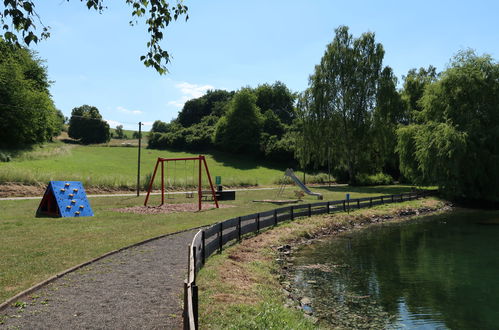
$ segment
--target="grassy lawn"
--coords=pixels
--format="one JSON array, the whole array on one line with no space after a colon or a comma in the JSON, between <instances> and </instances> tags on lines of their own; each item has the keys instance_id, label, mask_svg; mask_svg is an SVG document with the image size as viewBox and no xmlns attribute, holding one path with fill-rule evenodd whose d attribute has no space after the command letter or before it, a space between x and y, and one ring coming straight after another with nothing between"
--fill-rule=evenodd
<instances>
[{"instance_id":1,"label":"grassy lawn","mask_svg":"<svg viewBox=\"0 0 499 330\"><path fill-rule=\"evenodd\" d=\"M2 254L0 261L0 302L42 280L63 270L115 249L159 235L218 222L236 216L277 208L272 204L251 202L257 199L275 199L276 190L237 192L235 201L222 202L235 207L208 210L200 212L188 212L158 215L123 214L112 209L138 205L142 205L145 197L102 197L89 199L95 216L83 218L35 218L35 213L40 200L22 200L10 201L0 200L0 250ZM315 187L311 189L324 194L324 200L343 199L346 192L350 192L352 198L395 193L409 190L409 186L385 186L361 188L338 187L324 188ZM194 203L194 199L187 199L181 194L174 199L167 202L187 202ZM293 190L298 189L293 186L286 189L282 198L294 198ZM150 205L158 205L159 196L153 196ZM303 202L316 202L315 198L306 195ZM97 148L95 149L112 151L113 148Z\"/></svg>"},{"instance_id":2,"label":"grassy lawn","mask_svg":"<svg viewBox=\"0 0 499 330\"><path fill-rule=\"evenodd\" d=\"M117 188L133 188L136 184L138 150L134 147L121 147L122 140L113 140L109 145L89 146L74 145L58 142L46 144L31 151L23 153L10 162L0 163L0 183L11 182L30 184L46 183L51 180L65 180L82 181L85 186L103 186ZM212 176L222 176L222 184L230 186L253 185L263 186L275 184L283 177L285 168L293 164L277 166L251 157L238 156L217 152L206 154L209 169ZM144 149L141 156L141 182L146 183L148 176L152 173L158 157L170 158L191 157L199 155L192 153ZM170 169L175 175L175 179L171 178L171 183L181 187L186 184L192 184L197 176L193 161L187 162L180 161Z\"/></svg>"}]
</instances>

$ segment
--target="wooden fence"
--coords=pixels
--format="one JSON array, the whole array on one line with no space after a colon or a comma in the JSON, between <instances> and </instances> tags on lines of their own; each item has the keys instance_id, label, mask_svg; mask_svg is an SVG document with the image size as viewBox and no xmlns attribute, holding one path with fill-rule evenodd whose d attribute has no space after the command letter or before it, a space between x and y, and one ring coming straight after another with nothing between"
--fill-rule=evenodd
<instances>
[{"instance_id":1,"label":"wooden fence","mask_svg":"<svg viewBox=\"0 0 499 330\"><path fill-rule=\"evenodd\" d=\"M243 236L250 233L257 233L262 229L276 225L280 222L293 219L299 217L336 212L344 212L353 209L365 208L388 203L400 202L417 199L429 195L431 191L414 191L414 192L346 200L340 200L288 206L254 214L237 217L220 222L197 232L193 239L188 251L188 274L184 284L184 309L183 313L184 323L184 329L198 330L198 288L196 284L196 274L204 264L206 259L216 251L221 252L224 245L235 240L240 241Z\"/></svg>"}]
</instances>

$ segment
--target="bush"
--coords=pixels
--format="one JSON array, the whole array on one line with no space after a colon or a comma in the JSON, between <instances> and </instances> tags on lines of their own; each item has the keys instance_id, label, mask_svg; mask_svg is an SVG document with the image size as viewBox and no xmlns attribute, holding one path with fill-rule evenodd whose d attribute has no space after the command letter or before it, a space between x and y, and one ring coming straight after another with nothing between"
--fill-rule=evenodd
<instances>
[{"instance_id":1,"label":"bush","mask_svg":"<svg viewBox=\"0 0 499 330\"><path fill-rule=\"evenodd\" d=\"M6 153L0 152L0 162L9 162L11 160L11 156L10 155Z\"/></svg>"},{"instance_id":2,"label":"bush","mask_svg":"<svg viewBox=\"0 0 499 330\"><path fill-rule=\"evenodd\" d=\"M393 179L390 175L382 173L379 173L371 175L365 173L361 173L356 176L354 182L355 185L363 186L382 185L386 185L393 184L394 180Z\"/></svg>"}]
</instances>

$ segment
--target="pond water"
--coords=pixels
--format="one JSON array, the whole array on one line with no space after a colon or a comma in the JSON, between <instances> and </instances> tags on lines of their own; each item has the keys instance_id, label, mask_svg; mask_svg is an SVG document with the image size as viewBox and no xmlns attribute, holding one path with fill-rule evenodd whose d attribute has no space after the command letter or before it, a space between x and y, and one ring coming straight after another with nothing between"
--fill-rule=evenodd
<instances>
[{"instance_id":1,"label":"pond water","mask_svg":"<svg viewBox=\"0 0 499 330\"><path fill-rule=\"evenodd\" d=\"M310 298L313 313L322 320L340 328L435 329L499 329L499 211L457 210L446 214L411 221L378 225L345 234L301 248L294 255L292 278L294 288L303 296Z\"/></svg>"}]
</instances>

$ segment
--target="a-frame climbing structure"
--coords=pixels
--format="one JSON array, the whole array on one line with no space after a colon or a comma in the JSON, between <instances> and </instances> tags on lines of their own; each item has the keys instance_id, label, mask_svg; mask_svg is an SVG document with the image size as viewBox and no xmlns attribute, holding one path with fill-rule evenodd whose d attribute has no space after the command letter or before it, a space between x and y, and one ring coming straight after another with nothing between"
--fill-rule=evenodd
<instances>
[{"instance_id":1,"label":"a-frame climbing structure","mask_svg":"<svg viewBox=\"0 0 499 330\"><path fill-rule=\"evenodd\" d=\"M75 181L50 181L38 208L35 216L71 217L93 216L93 213L87 198L85 191L81 182Z\"/></svg>"}]
</instances>

